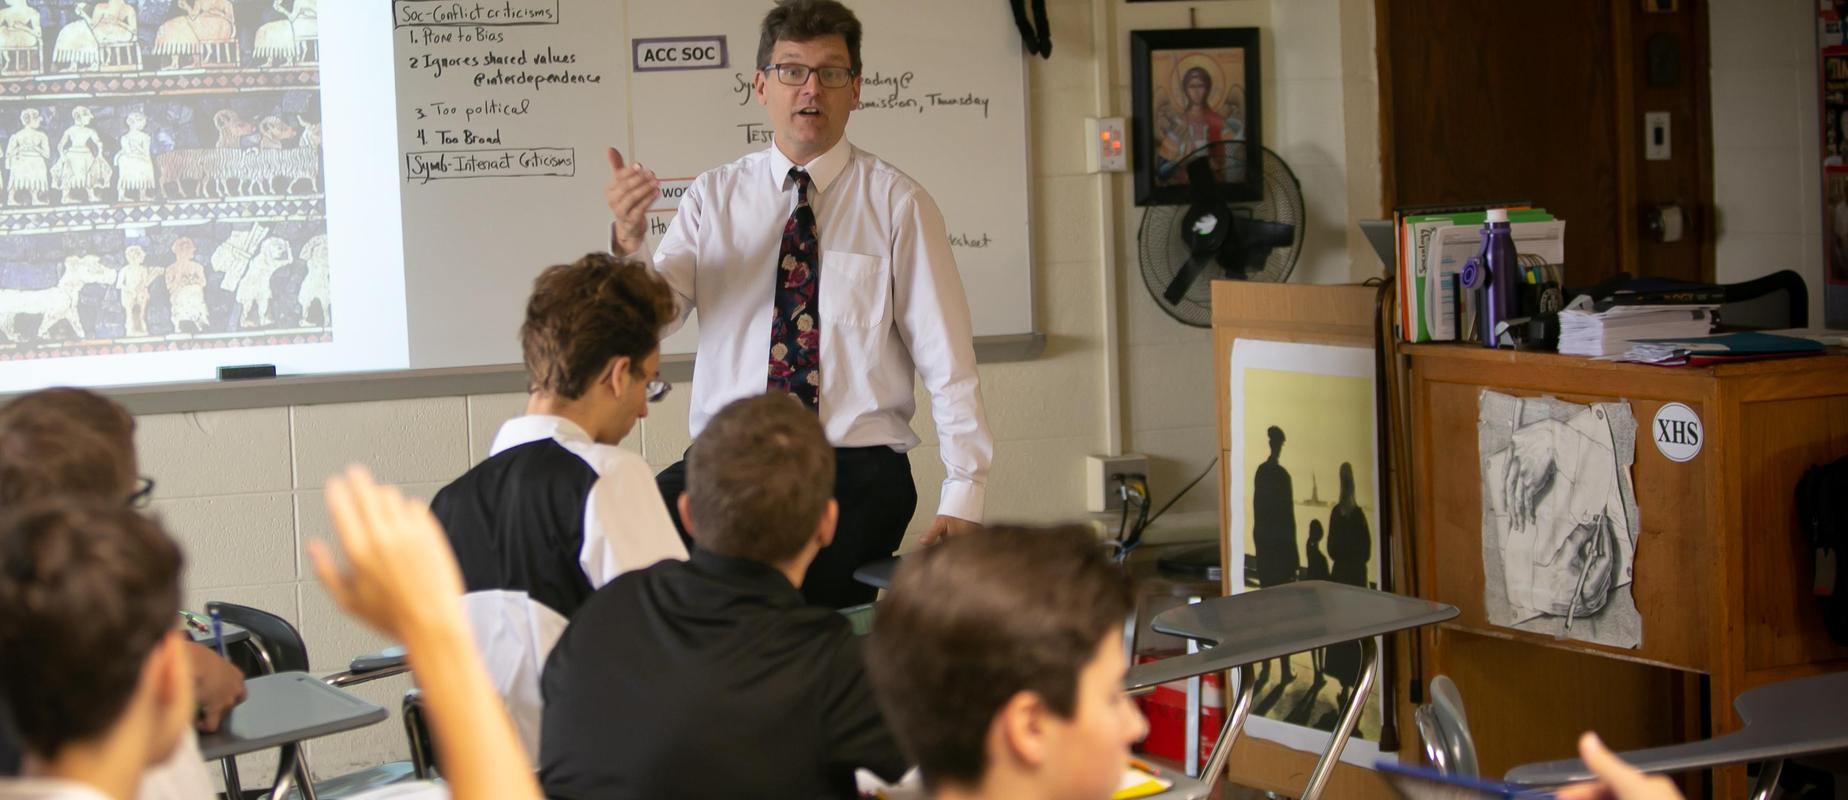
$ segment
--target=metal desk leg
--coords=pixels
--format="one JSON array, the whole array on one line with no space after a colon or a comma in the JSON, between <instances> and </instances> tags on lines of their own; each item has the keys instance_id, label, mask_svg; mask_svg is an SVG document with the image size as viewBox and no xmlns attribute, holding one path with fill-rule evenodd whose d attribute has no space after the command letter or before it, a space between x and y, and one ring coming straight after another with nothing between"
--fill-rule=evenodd
<instances>
[{"instance_id":1,"label":"metal desk leg","mask_svg":"<svg viewBox=\"0 0 1848 800\"><path fill-rule=\"evenodd\" d=\"M290 800L291 791L298 793L301 800L317 800L311 777L308 773L301 743L290 743L281 748L277 765L276 778L269 795L269 800Z\"/></svg>"},{"instance_id":2,"label":"metal desk leg","mask_svg":"<svg viewBox=\"0 0 1848 800\"><path fill-rule=\"evenodd\" d=\"M1319 759L1312 772L1310 780L1301 800L1317 800L1328 782L1344 748L1356 725L1370 693L1378 658L1377 647L1374 637L1361 639L1362 663L1355 690L1332 735L1328 749Z\"/></svg>"},{"instance_id":3,"label":"metal desk leg","mask_svg":"<svg viewBox=\"0 0 1848 800\"><path fill-rule=\"evenodd\" d=\"M243 800L241 784L236 763L234 756L229 756L220 760L226 797L230 800Z\"/></svg>"},{"instance_id":4,"label":"metal desk leg","mask_svg":"<svg viewBox=\"0 0 1848 800\"><path fill-rule=\"evenodd\" d=\"M1784 763L1783 759L1774 759L1762 763L1752 789L1748 797L1752 800L1771 800L1777 796L1777 789Z\"/></svg>"},{"instance_id":5,"label":"metal desk leg","mask_svg":"<svg viewBox=\"0 0 1848 800\"><path fill-rule=\"evenodd\" d=\"M1226 762L1251 708L1255 690L1255 679L1253 665L1239 666L1239 693L1235 704L1227 718L1203 770L1198 777L1205 786L1208 796L1212 796L1212 791L1218 781L1224 774Z\"/></svg>"}]
</instances>

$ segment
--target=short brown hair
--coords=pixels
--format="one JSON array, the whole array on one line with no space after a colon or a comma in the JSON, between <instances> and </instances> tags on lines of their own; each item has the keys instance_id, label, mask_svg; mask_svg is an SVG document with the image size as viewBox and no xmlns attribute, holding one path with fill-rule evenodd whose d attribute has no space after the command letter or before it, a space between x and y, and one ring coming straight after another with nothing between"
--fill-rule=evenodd
<instances>
[{"instance_id":1,"label":"short brown hair","mask_svg":"<svg viewBox=\"0 0 1848 800\"><path fill-rule=\"evenodd\" d=\"M177 624L181 551L155 522L121 505L100 499L48 498L7 509L0 517L0 655L0 686L24 744L33 752L49 759L70 743L97 737L114 724L136 689L143 664L160 639Z\"/></svg>"},{"instance_id":2,"label":"short brown hair","mask_svg":"<svg viewBox=\"0 0 1848 800\"><path fill-rule=\"evenodd\" d=\"M641 362L658 349L661 330L675 317L676 308L672 293L663 280L641 262L593 252L571 264L550 266L536 278L520 334L530 391L547 393L569 400L581 397L612 358L629 357L633 374L641 375Z\"/></svg>"},{"instance_id":3,"label":"short brown hair","mask_svg":"<svg viewBox=\"0 0 1848 800\"><path fill-rule=\"evenodd\" d=\"M132 490L135 476L134 419L122 406L92 391L58 386L18 397L0 408L0 504L13 505L33 498L59 494L88 494L123 501Z\"/></svg>"},{"instance_id":4,"label":"short brown hair","mask_svg":"<svg viewBox=\"0 0 1848 800\"><path fill-rule=\"evenodd\" d=\"M780 392L733 401L710 420L687 452L687 492L691 515L689 533L699 547L715 554L777 564L797 555L812 537L834 492L835 457L815 413Z\"/></svg>"},{"instance_id":5,"label":"short brown hair","mask_svg":"<svg viewBox=\"0 0 1848 800\"><path fill-rule=\"evenodd\" d=\"M756 68L760 69L768 64L777 41L806 42L829 35L840 35L844 40L850 56L851 67L857 76L862 70L861 48L862 30L861 23L850 9L835 0L779 0L762 21Z\"/></svg>"},{"instance_id":6,"label":"short brown hair","mask_svg":"<svg viewBox=\"0 0 1848 800\"><path fill-rule=\"evenodd\" d=\"M985 741L995 715L1017 692L1034 692L1055 713L1068 718L1076 712L1078 677L1110 632L1121 630L1134 604L1129 575L1112 563L1091 531L1079 526L1049 528L999 527L953 539L906 557L878 608L866 654L869 675L887 718L908 756L918 764L927 786L979 784L987 768Z\"/></svg>"}]
</instances>

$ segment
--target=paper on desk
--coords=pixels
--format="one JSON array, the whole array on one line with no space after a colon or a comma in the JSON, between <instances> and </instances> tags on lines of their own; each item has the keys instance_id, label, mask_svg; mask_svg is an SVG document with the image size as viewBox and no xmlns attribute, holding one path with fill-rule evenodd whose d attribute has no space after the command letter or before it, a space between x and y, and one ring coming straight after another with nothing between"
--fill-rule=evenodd
<instances>
[{"instance_id":1,"label":"paper on desk","mask_svg":"<svg viewBox=\"0 0 1848 800\"><path fill-rule=\"evenodd\" d=\"M1520 398L1484 390L1479 401L1479 450L1481 456L1482 538L1486 610L1492 624L1618 647L1635 648L1641 645L1641 623L1630 589L1639 522L1631 474L1637 425L1628 403L1573 404L1550 398Z\"/></svg>"}]
</instances>

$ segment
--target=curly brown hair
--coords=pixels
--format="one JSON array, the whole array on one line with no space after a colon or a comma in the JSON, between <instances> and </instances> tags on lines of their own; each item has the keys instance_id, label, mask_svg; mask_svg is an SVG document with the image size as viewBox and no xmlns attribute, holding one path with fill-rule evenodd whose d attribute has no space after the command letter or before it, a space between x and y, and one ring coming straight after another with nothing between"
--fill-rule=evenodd
<instances>
[{"instance_id":1,"label":"curly brown hair","mask_svg":"<svg viewBox=\"0 0 1848 800\"><path fill-rule=\"evenodd\" d=\"M631 373L644 378L641 362L658 349L661 330L676 317L676 305L670 288L643 262L593 252L573 263L550 266L536 278L520 334L530 390L572 400L583 396L613 358L629 357Z\"/></svg>"}]
</instances>

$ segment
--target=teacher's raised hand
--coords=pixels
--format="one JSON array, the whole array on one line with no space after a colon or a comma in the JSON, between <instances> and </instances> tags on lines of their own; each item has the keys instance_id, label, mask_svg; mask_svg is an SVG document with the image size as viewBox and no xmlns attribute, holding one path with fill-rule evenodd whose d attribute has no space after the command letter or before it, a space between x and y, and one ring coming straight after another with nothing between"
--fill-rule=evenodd
<instances>
[{"instance_id":1,"label":"teacher's raised hand","mask_svg":"<svg viewBox=\"0 0 1848 800\"><path fill-rule=\"evenodd\" d=\"M606 201L614 217L613 242L615 254L619 256L633 254L642 249L647 226L646 214L658 194L660 183L654 172L638 164L627 164L619 150L612 147L606 151L612 176L605 190Z\"/></svg>"}]
</instances>

